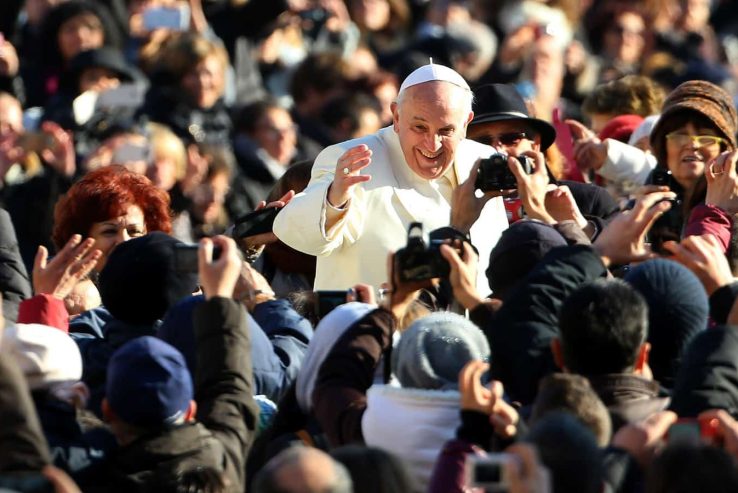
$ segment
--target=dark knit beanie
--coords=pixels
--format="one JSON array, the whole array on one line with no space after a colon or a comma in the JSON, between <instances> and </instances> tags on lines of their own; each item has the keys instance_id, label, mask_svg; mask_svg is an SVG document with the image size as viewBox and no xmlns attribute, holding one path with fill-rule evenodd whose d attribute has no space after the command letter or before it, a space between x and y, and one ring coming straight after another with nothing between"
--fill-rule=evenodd
<instances>
[{"instance_id":1,"label":"dark knit beanie","mask_svg":"<svg viewBox=\"0 0 738 493\"><path fill-rule=\"evenodd\" d=\"M727 92L718 86L706 81L692 80L683 83L676 88L667 96L662 109L661 116L650 134L650 141L653 152L659 163L665 163L665 143L666 139L665 130L671 117L686 110L699 114L710 120L719 132L721 137L726 139L729 150L737 147L736 134L738 127L738 118L733 100Z\"/></svg>"},{"instance_id":2,"label":"dark knit beanie","mask_svg":"<svg viewBox=\"0 0 738 493\"><path fill-rule=\"evenodd\" d=\"M182 243L163 232L153 232L144 236L121 243L111 253L100 275L99 288L103 304L115 318L127 323L144 325L152 323L162 318L167 310L179 300L193 293L197 287L197 273L177 271L174 264L174 255L175 245Z\"/></svg>"},{"instance_id":3,"label":"dark knit beanie","mask_svg":"<svg viewBox=\"0 0 738 493\"><path fill-rule=\"evenodd\" d=\"M551 226L537 221L518 221L503 232L499 240L490 253L489 265L485 273L491 290L498 295L508 290L524 278L546 254L550 249L561 246L566 246L566 241L561 234Z\"/></svg>"},{"instance_id":4,"label":"dark knit beanie","mask_svg":"<svg viewBox=\"0 0 738 493\"><path fill-rule=\"evenodd\" d=\"M651 345L649 364L656 380L668 388L672 388L684 353L691 340L698 334L707 328L709 309L708 298L702 285L696 276L687 268L673 261L662 259L654 259L634 267L624 279L643 295L648 305L649 321L648 341Z\"/></svg>"}]
</instances>

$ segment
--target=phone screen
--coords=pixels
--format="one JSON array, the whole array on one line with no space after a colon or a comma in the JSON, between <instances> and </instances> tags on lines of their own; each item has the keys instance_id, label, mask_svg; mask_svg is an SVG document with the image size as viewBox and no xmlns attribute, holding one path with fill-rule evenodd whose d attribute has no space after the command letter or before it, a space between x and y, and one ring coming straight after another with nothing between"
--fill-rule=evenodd
<instances>
[{"instance_id":1,"label":"phone screen","mask_svg":"<svg viewBox=\"0 0 738 493\"><path fill-rule=\"evenodd\" d=\"M317 316L321 319L335 308L346 303L347 291L335 290L337 291L316 291L316 310Z\"/></svg>"}]
</instances>

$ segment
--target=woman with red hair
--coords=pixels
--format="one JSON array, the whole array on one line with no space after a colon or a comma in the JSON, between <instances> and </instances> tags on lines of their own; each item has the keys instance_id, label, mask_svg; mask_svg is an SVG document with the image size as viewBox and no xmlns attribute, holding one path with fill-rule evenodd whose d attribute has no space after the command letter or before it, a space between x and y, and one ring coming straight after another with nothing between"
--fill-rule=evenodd
<instances>
[{"instance_id":1,"label":"woman with red hair","mask_svg":"<svg viewBox=\"0 0 738 493\"><path fill-rule=\"evenodd\" d=\"M130 171L121 166L114 165L91 171L71 187L55 206L54 223L52 238L57 249L61 249L74 234L95 238L94 247L103 253L96 266L98 272L102 270L111 251L120 243L153 231L171 232L171 221L170 202L168 194L154 186L145 176Z\"/></svg>"}]
</instances>

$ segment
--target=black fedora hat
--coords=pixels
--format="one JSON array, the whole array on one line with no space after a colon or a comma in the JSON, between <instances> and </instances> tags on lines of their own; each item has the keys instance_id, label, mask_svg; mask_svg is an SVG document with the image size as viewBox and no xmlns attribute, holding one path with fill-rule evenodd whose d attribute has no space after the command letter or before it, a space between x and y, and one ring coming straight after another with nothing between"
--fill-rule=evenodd
<instances>
[{"instance_id":1,"label":"black fedora hat","mask_svg":"<svg viewBox=\"0 0 738 493\"><path fill-rule=\"evenodd\" d=\"M546 150L556 140L556 132L554 127L546 121L531 117L525 102L513 85L505 84L487 84L475 88L473 92L475 96L473 107L474 117L468 126L472 127L477 124L515 120L524 121L538 132L541 138L541 149Z\"/></svg>"}]
</instances>

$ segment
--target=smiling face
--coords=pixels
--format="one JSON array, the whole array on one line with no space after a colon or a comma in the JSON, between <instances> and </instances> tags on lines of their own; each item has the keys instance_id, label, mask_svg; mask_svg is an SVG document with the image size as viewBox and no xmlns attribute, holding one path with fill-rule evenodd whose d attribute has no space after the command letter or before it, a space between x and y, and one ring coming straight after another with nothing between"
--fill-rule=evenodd
<instances>
[{"instance_id":1,"label":"smiling face","mask_svg":"<svg viewBox=\"0 0 738 493\"><path fill-rule=\"evenodd\" d=\"M704 172L706 163L718 156L721 151L720 143L712 143L708 145L700 145L689 139L679 137L683 135L692 136L715 136L719 138L720 134L711 126L696 124L689 122L669 133L670 137L666 138L666 163L674 178L684 189L691 189Z\"/></svg>"},{"instance_id":2,"label":"smiling face","mask_svg":"<svg viewBox=\"0 0 738 493\"><path fill-rule=\"evenodd\" d=\"M467 125L473 117L470 107L470 100L464 89L447 82L434 81L421 84L406 89L399 103L392 103L393 123L394 130L398 133L401 146L406 163L417 175L427 179L435 179L443 176L453 162L458 144L465 137Z\"/></svg>"},{"instance_id":3,"label":"smiling face","mask_svg":"<svg viewBox=\"0 0 738 493\"><path fill-rule=\"evenodd\" d=\"M189 71L184 76L181 83L182 87L190 97L193 103L198 107L204 109L208 109L212 107L222 95L224 90L225 70L219 59L216 56L212 55L207 57L198 63Z\"/></svg>"},{"instance_id":4,"label":"smiling face","mask_svg":"<svg viewBox=\"0 0 738 493\"><path fill-rule=\"evenodd\" d=\"M90 228L89 236L95 239L94 248L101 250L102 255L95 268L98 272L102 270L106 262L108 256L117 245L123 242L147 234L144 215L142 209L138 206L134 204L130 204L126 209L125 214L118 217L95 223Z\"/></svg>"}]
</instances>

